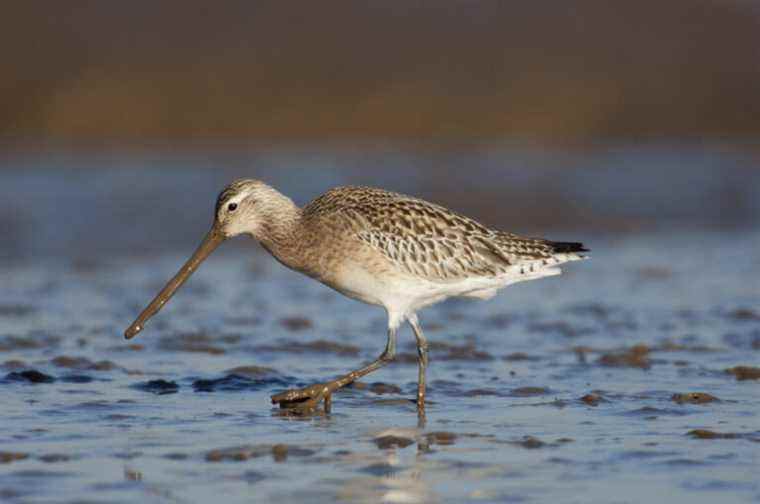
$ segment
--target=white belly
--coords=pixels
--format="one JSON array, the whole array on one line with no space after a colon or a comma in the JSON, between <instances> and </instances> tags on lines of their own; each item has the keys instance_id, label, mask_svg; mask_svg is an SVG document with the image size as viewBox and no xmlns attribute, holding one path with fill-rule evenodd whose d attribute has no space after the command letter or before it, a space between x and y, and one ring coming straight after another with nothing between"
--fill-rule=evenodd
<instances>
[{"instance_id":1,"label":"white belly","mask_svg":"<svg viewBox=\"0 0 760 504\"><path fill-rule=\"evenodd\" d=\"M543 269L533 272L505 274L497 277L473 277L455 281L442 282L429 280L399 272L374 272L359 263L344 263L338 273L330 279L320 279L322 282L349 297L370 304L383 306L390 311L406 314L411 314L422 308L429 306L450 297L471 297L487 299L493 296L501 289L513 283L561 274L561 270L555 267Z\"/></svg>"}]
</instances>

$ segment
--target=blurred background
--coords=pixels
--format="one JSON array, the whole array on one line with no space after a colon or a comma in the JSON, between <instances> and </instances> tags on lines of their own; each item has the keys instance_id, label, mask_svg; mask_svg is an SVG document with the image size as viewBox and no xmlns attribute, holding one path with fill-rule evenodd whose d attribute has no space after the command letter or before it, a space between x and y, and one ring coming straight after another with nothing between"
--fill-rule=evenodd
<instances>
[{"instance_id":1,"label":"blurred background","mask_svg":"<svg viewBox=\"0 0 760 504\"><path fill-rule=\"evenodd\" d=\"M0 258L24 261L38 256L88 259L117 254L141 255L195 242L209 224L215 195L231 178L262 177L302 204L334 184L369 184L424 196L504 229L576 240L592 234L650 231L747 229L759 224L760 178L757 137L760 130L760 3L743 0L674 0L667 2L554 2L438 1L301 3L230 1L215 3L188 0L157 2L5 2L0 23L0 232Z\"/></svg>"}]
</instances>

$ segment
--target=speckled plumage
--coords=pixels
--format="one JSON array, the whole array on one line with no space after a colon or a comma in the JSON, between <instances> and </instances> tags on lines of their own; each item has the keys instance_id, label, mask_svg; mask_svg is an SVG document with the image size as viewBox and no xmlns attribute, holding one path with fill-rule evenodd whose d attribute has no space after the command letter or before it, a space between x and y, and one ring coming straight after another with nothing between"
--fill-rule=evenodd
<instances>
[{"instance_id":1,"label":"speckled plumage","mask_svg":"<svg viewBox=\"0 0 760 504\"><path fill-rule=\"evenodd\" d=\"M540 239L526 238L510 233L489 229L472 219L435 204L413 197L380 189L364 187L340 187L329 191L306 206L303 211L304 220L311 222L328 219L342 222L341 235L358 238L386 257L405 273L434 281L453 281L474 276L497 276L511 273L518 274L535 273L541 269L581 257L573 253L584 251L579 243L572 253L562 253L558 243Z\"/></svg>"}]
</instances>

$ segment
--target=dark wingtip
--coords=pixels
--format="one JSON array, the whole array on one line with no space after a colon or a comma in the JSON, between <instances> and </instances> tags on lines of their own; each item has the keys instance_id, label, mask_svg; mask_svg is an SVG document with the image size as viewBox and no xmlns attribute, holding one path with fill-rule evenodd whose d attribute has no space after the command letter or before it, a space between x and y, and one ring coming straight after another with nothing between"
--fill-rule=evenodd
<instances>
[{"instance_id":1,"label":"dark wingtip","mask_svg":"<svg viewBox=\"0 0 760 504\"><path fill-rule=\"evenodd\" d=\"M551 247L552 245L554 253L566 253L585 252L589 252L590 249L585 248L583 244L579 242L550 242Z\"/></svg>"}]
</instances>

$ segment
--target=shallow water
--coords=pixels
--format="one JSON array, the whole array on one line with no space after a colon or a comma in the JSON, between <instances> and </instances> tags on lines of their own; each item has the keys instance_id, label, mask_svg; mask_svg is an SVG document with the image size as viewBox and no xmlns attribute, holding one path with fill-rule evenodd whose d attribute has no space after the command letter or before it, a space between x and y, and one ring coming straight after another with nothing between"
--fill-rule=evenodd
<instances>
[{"instance_id":1,"label":"shallow water","mask_svg":"<svg viewBox=\"0 0 760 504\"><path fill-rule=\"evenodd\" d=\"M20 266L0 271L1 355L3 363L0 494L6 502L207 502L221 497L232 503L268 498L286 501L491 502L638 502L646 500L677 502L747 502L760 499L757 471L760 453L760 380L738 380L725 369L760 364L760 296L757 254L760 234L705 234L683 233L594 240L593 260L569 265L564 276L513 286L491 302L452 301L425 311L421 319L433 344L427 425L418 428L413 402L416 375L409 329L400 334L401 361L368 377L367 384L381 382L389 386L355 387L335 395L332 415L304 419L284 416L269 404L270 393L336 375L376 356L384 346L384 314L286 270L264 254L231 249L214 256L139 337L128 343L120 337L125 326L184 257L172 254L141 261L119 260L91 266ZM674 393L709 393L719 400L699 404L677 403ZM736 437L703 439L688 433L699 428ZM618 354L634 345L648 345L637 353Z\"/></svg>"},{"instance_id":2,"label":"shallow water","mask_svg":"<svg viewBox=\"0 0 760 504\"><path fill-rule=\"evenodd\" d=\"M413 402L417 374L411 330L400 332L398 361L334 397L332 414L307 418L289 417L270 405L270 394L338 375L376 357L385 345L385 314L378 308L362 305L286 269L244 238L223 246L134 341L124 341L122 331L189 254L208 224L212 202L197 203L231 173L188 169L151 174L147 169L121 171L113 167L106 170L6 171L0 175L6 241L0 271L0 501L13 503L84 502L251 502L577 502L751 502L760 500L760 378L760 232L738 224L757 221L756 185L745 184L743 213L698 208L701 195L713 195L709 169L678 206L663 196L655 206L674 220L683 215L740 217L728 231L705 231L694 225L650 226L637 233L577 231L548 234L557 239L582 238L593 249L592 260L565 266L565 275L512 286L490 302L453 300L420 313L431 348L427 423L419 426ZM593 171L572 175L557 171L565 193L586 202L587 210L630 221L636 197L621 191L620 204L606 195L616 183L650 195L648 182L624 183L628 176ZM291 189L355 181L326 161L313 180L292 179ZM402 171L384 172L389 186L405 185L411 193L422 180ZM482 162L476 180L488 180L488 163ZM178 207L188 216L168 227ZM265 178L288 179L274 170Z\"/></svg>"}]
</instances>

